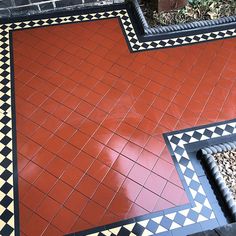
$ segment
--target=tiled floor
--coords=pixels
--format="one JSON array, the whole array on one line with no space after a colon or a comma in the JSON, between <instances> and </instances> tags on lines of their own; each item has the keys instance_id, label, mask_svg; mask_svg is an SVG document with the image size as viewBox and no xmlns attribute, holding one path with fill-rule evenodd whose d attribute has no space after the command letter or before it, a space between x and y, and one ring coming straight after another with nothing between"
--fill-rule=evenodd
<instances>
[{"instance_id":1,"label":"tiled floor","mask_svg":"<svg viewBox=\"0 0 236 236\"><path fill-rule=\"evenodd\" d=\"M40 235L60 235L94 227L187 203L188 200L172 160L162 137L162 133L178 129L234 118L236 114L236 68L236 56L235 39L219 41L191 46L137 53L130 53L117 18L116 19L65 25L18 31L13 32L17 145L19 177L20 227L23 236Z\"/></svg>"}]
</instances>

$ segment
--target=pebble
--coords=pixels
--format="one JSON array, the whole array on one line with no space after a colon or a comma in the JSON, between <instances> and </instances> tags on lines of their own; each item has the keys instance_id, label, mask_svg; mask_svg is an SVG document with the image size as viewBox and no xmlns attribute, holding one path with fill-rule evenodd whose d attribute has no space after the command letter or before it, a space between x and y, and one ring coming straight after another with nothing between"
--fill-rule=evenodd
<instances>
[{"instance_id":1,"label":"pebble","mask_svg":"<svg viewBox=\"0 0 236 236\"><path fill-rule=\"evenodd\" d=\"M233 151L228 151L220 153L213 154L213 156L224 179L227 186L231 191L234 199L236 202L236 150L231 150Z\"/></svg>"}]
</instances>

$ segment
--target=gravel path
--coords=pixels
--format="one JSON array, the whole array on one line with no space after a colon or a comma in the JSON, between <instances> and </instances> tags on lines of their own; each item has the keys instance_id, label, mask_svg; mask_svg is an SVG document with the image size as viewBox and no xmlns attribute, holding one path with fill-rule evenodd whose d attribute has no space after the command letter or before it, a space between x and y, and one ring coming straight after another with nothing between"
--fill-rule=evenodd
<instances>
[{"instance_id":1,"label":"gravel path","mask_svg":"<svg viewBox=\"0 0 236 236\"><path fill-rule=\"evenodd\" d=\"M236 202L236 150L232 150L234 151L222 152L224 153L218 153L213 155L217 163L219 170L221 173L228 187L232 192L233 197Z\"/></svg>"}]
</instances>

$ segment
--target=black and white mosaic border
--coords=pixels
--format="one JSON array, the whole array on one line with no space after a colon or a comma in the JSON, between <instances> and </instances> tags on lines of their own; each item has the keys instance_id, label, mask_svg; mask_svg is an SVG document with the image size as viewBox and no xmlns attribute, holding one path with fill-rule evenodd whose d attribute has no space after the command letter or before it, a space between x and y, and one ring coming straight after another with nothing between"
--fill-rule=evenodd
<instances>
[{"instance_id":1,"label":"black and white mosaic border","mask_svg":"<svg viewBox=\"0 0 236 236\"><path fill-rule=\"evenodd\" d=\"M0 27L0 95L1 99L0 108L0 205L0 235L18 235L17 223L18 219L14 217L17 215L17 200L16 196L17 182L12 178L18 174L14 173L16 162L16 158L13 152L14 141L13 122L14 114L12 115L13 108L12 97L12 91L10 39L11 31L16 30L70 23L81 22L118 17L121 23L127 40L132 51L137 51L161 48L194 43L221 38L231 37L236 35L236 30L234 29L212 33L156 41L140 42L131 21L128 11L124 9L113 10L59 17L54 17L43 19L28 20L11 23L1 24ZM133 219L114 226L105 226L90 233L86 233L86 235L123 235L154 235L216 218L214 213L187 153L184 145L187 144L220 136L236 133L236 122L231 122L224 125L214 126L173 134L167 134L167 138L176 159L176 164L180 169L183 176L183 180L189 189L193 203L191 208L187 207L169 212L159 213Z\"/></svg>"},{"instance_id":2,"label":"black and white mosaic border","mask_svg":"<svg viewBox=\"0 0 236 236\"><path fill-rule=\"evenodd\" d=\"M236 204L234 199L230 190L226 184L224 179L220 171L213 155L217 153L223 153L221 152L231 151L236 149L236 141L232 142L229 142L211 146L203 148L200 151L200 155L209 170L209 173L213 178L219 190L222 195L223 199L225 202L231 214L232 219L235 223L236 219Z\"/></svg>"}]
</instances>

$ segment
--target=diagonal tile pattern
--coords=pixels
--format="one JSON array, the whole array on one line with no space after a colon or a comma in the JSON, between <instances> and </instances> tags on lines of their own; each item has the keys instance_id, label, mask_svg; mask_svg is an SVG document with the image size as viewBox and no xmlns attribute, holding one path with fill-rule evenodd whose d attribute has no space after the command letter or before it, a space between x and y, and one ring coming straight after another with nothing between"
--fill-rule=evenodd
<instances>
[{"instance_id":1,"label":"diagonal tile pattern","mask_svg":"<svg viewBox=\"0 0 236 236\"><path fill-rule=\"evenodd\" d=\"M31 235L33 230L36 235L40 235L48 227L55 227L62 233L67 233L130 218L163 209L159 204L160 198L167 202L170 206L181 205L188 202L186 195L175 171L173 162L169 159L160 158L166 147L160 133L157 132L158 122L162 120L163 128L168 125L168 120L161 119L165 113L152 105L169 89L157 83L155 79L144 77L147 57L131 54L128 50L118 22L114 20L86 23L75 25L35 29L28 31L18 31L13 33L14 44L14 52L16 113L18 152L20 203L20 213L23 206L31 210L33 216L22 230L24 234ZM137 60L143 68L139 73L128 69L129 64L136 65ZM39 220L43 223L31 230L32 220ZM178 197L171 197L168 192L174 190L178 192ZM80 219L87 223L84 227L79 224ZM22 191L27 184L28 192ZM168 169L169 176L165 175ZM102 56L101 51L106 52ZM104 37L108 34L110 38ZM115 50L114 54L109 52Z\"/></svg>"},{"instance_id":2,"label":"diagonal tile pattern","mask_svg":"<svg viewBox=\"0 0 236 236\"><path fill-rule=\"evenodd\" d=\"M128 49L117 19L77 24L56 26L25 31L17 31L13 32L16 108L17 140L20 214L22 235L60 235L64 233L73 232L148 213L187 203L187 198L172 161L162 138L162 133L173 130L235 117L236 109L233 102L235 98L235 45L234 38L230 40L160 51L154 51L131 54ZM4 181L1 189L6 199L1 205L13 200L12 185L13 181L11 173L13 172L11 146L11 101L9 56L8 33L9 28L18 29L53 24L82 21L119 16L130 44L133 51L156 48L156 42L150 42L137 47L136 37L126 10L102 13L40 20L1 26L1 74L4 78L1 83L2 110L1 121L3 138L1 142L2 148L1 155L10 159L1 164L6 170L1 172L1 177ZM173 215L137 224L127 225L112 233L121 235L131 231L135 234L145 233L145 227L149 224L149 232L157 233L176 226L170 220L183 224L180 218ZM6 206L4 218L5 225L0 233L11 232L14 225L13 204ZM195 221L197 216L192 212L184 214L188 220ZM211 217L211 212L207 209L203 209L206 218ZM170 195L172 191L179 192L177 197ZM189 171L185 175L190 178L194 174ZM168 42L161 46L176 45ZM229 29L225 34L234 35ZM200 202L202 197L194 195ZM208 35L213 39L219 36Z\"/></svg>"}]
</instances>

